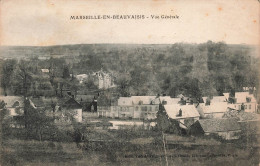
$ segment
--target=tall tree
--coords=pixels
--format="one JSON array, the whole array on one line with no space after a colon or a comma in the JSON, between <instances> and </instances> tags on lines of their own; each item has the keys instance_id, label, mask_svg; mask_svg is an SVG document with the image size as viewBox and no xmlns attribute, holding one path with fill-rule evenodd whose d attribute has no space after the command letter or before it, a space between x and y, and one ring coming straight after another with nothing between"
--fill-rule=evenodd
<instances>
[{"instance_id":1,"label":"tall tree","mask_svg":"<svg viewBox=\"0 0 260 166\"><path fill-rule=\"evenodd\" d=\"M7 88L9 88L11 84L11 78L14 72L15 68L17 64L16 60L12 59L13 60L8 60L4 61L3 67L2 70L1 85L3 87L4 93L7 97L8 94L7 93Z\"/></svg>"}]
</instances>

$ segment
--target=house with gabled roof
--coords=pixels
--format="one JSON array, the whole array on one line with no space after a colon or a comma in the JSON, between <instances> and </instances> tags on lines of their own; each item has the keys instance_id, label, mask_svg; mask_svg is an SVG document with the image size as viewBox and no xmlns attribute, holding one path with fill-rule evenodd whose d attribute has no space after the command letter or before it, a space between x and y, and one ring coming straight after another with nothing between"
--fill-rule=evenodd
<instances>
[{"instance_id":1,"label":"house with gabled roof","mask_svg":"<svg viewBox=\"0 0 260 166\"><path fill-rule=\"evenodd\" d=\"M256 100L254 96L254 95L249 92L235 92L235 93L232 97L230 93L223 93L224 95L227 99L229 103L234 105L234 108L238 110L242 110L246 112L258 113L258 109L257 107L258 105Z\"/></svg>"},{"instance_id":2,"label":"house with gabled roof","mask_svg":"<svg viewBox=\"0 0 260 166\"><path fill-rule=\"evenodd\" d=\"M194 123L198 120L199 120L200 115L198 111L197 110L194 105L184 105L174 104L172 105L164 105L164 108L167 114L170 119L176 120L180 123L180 127L183 128L187 129L190 125Z\"/></svg>"},{"instance_id":3,"label":"house with gabled roof","mask_svg":"<svg viewBox=\"0 0 260 166\"><path fill-rule=\"evenodd\" d=\"M73 120L69 118L73 117L77 122L82 122L82 105L73 98L70 98L70 99L63 103L62 108L62 116L64 117L66 116L68 121L69 120ZM72 117L67 117L69 116L70 116ZM69 115L67 116L66 115Z\"/></svg>"},{"instance_id":4,"label":"house with gabled roof","mask_svg":"<svg viewBox=\"0 0 260 166\"><path fill-rule=\"evenodd\" d=\"M189 130L191 135L200 136L205 136L203 135L210 136L208 135L218 136L225 140L231 140L238 139L240 138L241 130L240 126L237 119L235 118L227 118L225 119L201 119L196 122L192 125L191 125Z\"/></svg>"},{"instance_id":5,"label":"house with gabled roof","mask_svg":"<svg viewBox=\"0 0 260 166\"><path fill-rule=\"evenodd\" d=\"M179 103L180 99L181 98L172 98L169 96L133 96L129 97L121 97L118 99L118 103L117 107L113 107L112 116L113 117L117 116L120 118L126 118L145 119L154 119L156 118L156 114L159 110L159 106L160 102L165 105L171 104L175 104Z\"/></svg>"},{"instance_id":6,"label":"house with gabled roof","mask_svg":"<svg viewBox=\"0 0 260 166\"><path fill-rule=\"evenodd\" d=\"M229 104L226 102L218 102L216 103L212 103L209 105L205 105L201 104L196 107L202 118L222 118L222 117L225 113L225 112L229 110L230 104Z\"/></svg>"}]
</instances>

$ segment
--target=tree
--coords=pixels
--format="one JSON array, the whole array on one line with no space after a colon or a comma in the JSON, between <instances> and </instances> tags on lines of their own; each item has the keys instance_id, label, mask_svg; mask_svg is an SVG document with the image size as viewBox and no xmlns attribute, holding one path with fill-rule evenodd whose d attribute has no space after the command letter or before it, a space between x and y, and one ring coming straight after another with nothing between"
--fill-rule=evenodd
<instances>
[{"instance_id":1,"label":"tree","mask_svg":"<svg viewBox=\"0 0 260 166\"><path fill-rule=\"evenodd\" d=\"M180 130L179 124L176 120L170 119L167 114L165 109L162 104L159 104L159 111L157 113L157 119L156 117L157 126L158 130L164 132L169 132L177 134L180 134L181 128Z\"/></svg>"},{"instance_id":2,"label":"tree","mask_svg":"<svg viewBox=\"0 0 260 166\"><path fill-rule=\"evenodd\" d=\"M17 63L16 60L12 60L14 59L10 60L7 60L4 62L2 70L1 85L3 88L5 96L7 96L7 88L11 87L10 86L11 80L11 78L13 74Z\"/></svg>"},{"instance_id":3,"label":"tree","mask_svg":"<svg viewBox=\"0 0 260 166\"><path fill-rule=\"evenodd\" d=\"M0 103L0 124L1 122L0 132L2 136L6 136L10 131L11 118L7 115L9 115L9 111L6 109L6 105L4 101L1 100Z\"/></svg>"},{"instance_id":4,"label":"tree","mask_svg":"<svg viewBox=\"0 0 260 166\"><path fill-rule=\"evenodd\" d=\"M24 114L25 118L24 118L26 126L27 134L37 138L41 141L45 133L47 133L50 135L52 134L46 131L50 131L48 130L55 128L54 123L54 118L52 117L47 116L45 110L43 109L36 108L33 104L30 99L26 98L25 100L24 107L26 109L26 113Z\"/></svg>"},{"instance_id":5,"label":"tree","mask_svg":"<svg viewBox=\"0 0 260 166\"><path fill-rule=\"evenodd\" d=\"M129 75L119 75L116 80L117 88L118 92L120 95L121 96L125 97L129 96L129 92L130 80L131 80Z\"/></svg>"},{"instance_id":6,"label":"tree","mask_svg":"<svg viewBox=\"0 0 260 166\"><path fill-rule=\"evenodd\" d=\"M70 73L69 68L66 64L63 69L63 76L62 77L66 79L66 78L70 78Z\"/></svg>"},{"instance_id":7,"label":"tree","mask_svg":"<svg viewBox=\"0 0 260 166\"><path fill-rule=\"evenodd\" d=\"M12 78L12 85L14 86L15 90L15 94L19 95L23 95L25 98L28 94L28 91L31 85L33 79L32 78L32 74L30 68L26 63L25 61L21 61L17 67L14 72L14 74Z\"/></svg>"}]
</instances>

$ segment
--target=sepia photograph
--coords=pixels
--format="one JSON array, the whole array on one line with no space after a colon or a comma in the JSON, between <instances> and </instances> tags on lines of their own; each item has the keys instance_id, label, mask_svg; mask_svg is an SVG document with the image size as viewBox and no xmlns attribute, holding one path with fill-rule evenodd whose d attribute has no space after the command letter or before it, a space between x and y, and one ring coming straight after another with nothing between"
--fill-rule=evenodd
<instances>
[{"instance_id":1,"label":"sepia photograph","mask_svg":"<svg viewBox=\"0 0 260 166\"><path fill-rule=\"evenodd\" d=\"M260 36L260 2L256 0L183 0L124 0L0 0L0 162L1 166L142 166L260 166L260 95L259 90Z\"/></svg>"}]
</instances>

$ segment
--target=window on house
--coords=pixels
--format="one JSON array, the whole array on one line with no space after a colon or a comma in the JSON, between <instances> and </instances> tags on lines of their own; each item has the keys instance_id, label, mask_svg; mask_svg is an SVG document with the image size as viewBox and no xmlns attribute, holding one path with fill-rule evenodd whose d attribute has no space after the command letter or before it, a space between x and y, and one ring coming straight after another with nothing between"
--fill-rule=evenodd
<instances>
[{"instance_id":1,"label":"window on house","mask_svg":"<svg viewBox=\"0 0 260 166\"><path fill-rule=\"evenodd\" d=\"M249 104L249 109L251 109L251 104Z\"/></svg>"},{"instance_id":2,"label":"window on house","mask_svg":"<svg viewBox=\"0 0 260 166\"><path fill-rule=\"evenodd\" d=\"M138 105L137 107L136 105L136 111L140 110L139 109Z\"/></svg>"},{"instance_id":3,"label":"window on house","mask_svg":"<svg viewBox=\"0 0 260 166\"><path fill-rule=\"evenodd\" d=\"M142 111L147 111L147 106L143 106L142 108L141 106Z\"/></svg>"},{"instance_id":4,"label":"window on house","mask_svg":"<svg viewBox=\"0 0 260 166\"><path fill-rule=\"evenodd\" d=\"M149 109L150 113L152 111L152 107L150 107Z\"/></svg>"},{"instance_id":5,"label":"window on house","mask_svg":"<svg viewBox=\"0 0 260 166\"><path fill-rule=\"evenodd\" d=\"M247 109L247 105L243 106L246 108L244 109Z\"/></svg>"},{"instance_id":6,"label":"window on house","mask_svg":"<svg viewBox=\"0 0 260 166\"><path fill-rule=\"evenodd\" d=\"M162 104L165 105L167 104L167 101L162 101Z\"/></svg>"}]
</instances>

